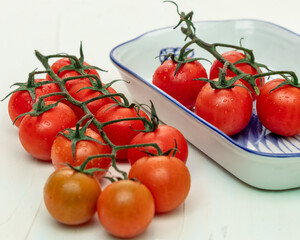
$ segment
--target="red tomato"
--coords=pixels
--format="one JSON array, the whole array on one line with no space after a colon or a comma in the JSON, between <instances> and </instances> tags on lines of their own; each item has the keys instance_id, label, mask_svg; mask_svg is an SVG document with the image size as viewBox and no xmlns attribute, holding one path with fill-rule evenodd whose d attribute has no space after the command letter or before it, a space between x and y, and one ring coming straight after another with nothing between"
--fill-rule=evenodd
<instances>
[{"instance_id":1,"label":"red tomato","mask_svg":"<svg viewBox=\"0 0 300 240\"><path fill-rule=\"evenodd\" d=\"M229 89L213 89L208 82L200 91L196 101L195 109L195 113L199 116L219 129L229 136L237 133L244 129L250 120L252 114L253 104L252 98L250 92L243 87L239 86L235 86ZM244 83L238 81L234 84L238 84L242 85Z\"/></svg>"},{"instance_id":2,"label":"red tomato","mask_svg":"<svg viewBox=\"0 0 300 240\"><path fill-rule=\"evenodd\" d=\"M167 125L159 125L155 131L151 132L142 132L138 134L134 137L130 143L130 145L136 144L155 143L159 146L163 153L175 147L175 139L177 144L177 150L175 156L180 159L185 163L187 159L188 155L188 146L187 142L181 132L175 128ZM152 153L157 154L157 150L153 147L148 147L145 150L145 147L138 148L132 148L128 149L128 162L132 165L139 159L143 157L149 155L144 151L147 149L148 152Z\"/></svg>"},{"instance_id":3,"label":"red tomato","mask_svg":"<svg viewBox=\"0 0 300 240\"><path fill-rule=\"evenodd\" d=\"M88 78L80 78L78 79L70 80L66 82L65 86L68 91L74 86L78 84L78 83L91 84L90 79ZM82 75L80 74L75 71L69 71L65 73L60 75L61 78L63 79L71 77L80 76ZM97 75L99 76L98 73Z\"/></svg>"},{"instance_id":4,"label":"red tomato","mask_svg":"<svg viewBox=\"0 0 300 240\"><path fill-rule=\"evenodd\" d=\"M225 53L221 55L228 61L231 63L234 63L240 60L245 58L245 56L243 53L236 51L230 51ZM216 60L215 60L212 65L210 71L210 79L214 79L219 78L219 73L221 67L222 70L223 66L223 65L220 61ZM258 74L258 71L253 67L249 64L245 63L241 63L235 65L238 69L244 72L244 73L253 75ZM254 101L255 100L257 96L255 92L249 83L242 79L240 79L249 90L251 90L251 94ZM262 78L262 84L260 78L256 78L256 84L260 90L263 83L264 85L265 80L266 79ZM231 71L232 70L227 69L227 76L230 77L234 77L237 75Z\"/></svg>"},{"instance_id":5,"label":"red tomato","mask_svg":"<svg viewBox=\"0 0 300 240\"><path fill-rule=\"evenodd\" d=\"M59 77L62 79L77 76L83 75L74 70L65 70L59 73L59 75L58 73L61 68L67 66L71 64L69 59L67 58L61 58L52 64L51 68L55 74L58 74ZM82 82L89 83L90 83L90 80L87 78L80 78L78 79L70 80L66 82L65 86L68 91L72 86ZM100 77L96 69L89 69L85 70L86 75L87 74L96 75L100 78ZM51 78L47 73L46 78L46 79L51 80ZM85 62L84 61L84 65L90 65Z\"/></svg>"},{"instance_id":6,"label":"red tomato","mask_svg":"<svg viewBox=\"0 0 300 240\"><path fill-rule=\"evenodd\" d=\"M130 180L121 180L108 185L103 191L98 199L97 210L99 219L103 227L111 234L120 238L129 238L134 237L142 233L148 226L151 222L154 216L154 201L150 192L143 184Z\"/></svg>"},{"instance_id":7,"label":"red tomato","mask_svg":"<svg viewBox=\"0 0 300 240\"><path fill-rule=\"evenodd\" d=\"M89 156L103 154L111 154L111 148L107 145L99 134L88 128L87 127L85 135L104 143L102 144L94 141L84 140L77 142L75 150L75 160L73 157L71 145L71 141L65 137L63 135L59 134L54 141L51 150L51 159L53 164L56 169L64 167L67 162L72 166L80 166ZM111 158L94 158L86 165L86 169L93 168L100 168L108 170L111 165ZM97 171L93 173L99 180L107 173L103 171ZM68 131L64 131L64 133L68 133ZM72 128L73 130L76 128Z\"/></svg>"},{"instance_id":8,"label":"red tomato","mask_svg":"<svg viewBox=\"0 0 300 240\"><path fill-rule=\"evenodd\" d=\"M21 143L26 151L39 160L50 161L51 147L57 133L67 128L74 127L77 121L77 118L73 110L66 105L60 102L57 106L37 116L26 115L22 121L19 128L19 136ZM51 101L45 102L45 105L55 103Z\"/></svg>"},{"instance_id":9,"label":"red tomato","mask_svg":"<svg viewBox=\"0 0 300 240\"><path fill-rule=\"evenodd\" d=\"M99 91L95 91L90 89L79 90L85 87L90 87L93 85L88 81L83 81L82 82L78 82L78 83L73 85L69 90L70 95L77 100L83 102L99 96L100 96L104 95ZM109 103L115 103L110 97L106 97L106 98L96 100L91 102L87 104L87 106L91 112L91 113L95 115L98 110L103 106ZM85 115L85 114L81 108L77 107L72 107L75 105L68 104L74 111L79 119ZM116 92L112 87L108 87L107 89L109 93L116 93ZM121 101L120 97L115 97L120 101Z\"/></svg>"},{"instance_id":10,"label":"red tomato","mask_svg":"<svg viewBox=\"0 0 300 240\"><path fill-rule=\"evenodd\" d=\"M73 70L67 70L63 71L58 74L59 70L63 67L70 65L71 65L69 58L60 58L51 65L51 68L56 75L57 73L59 77L63 78L63 74L64 75L68 73L75 74L72 76L76 76L77 72ZM96 69L89 69L84 71L89 74L94 74L99 76L98 71L97 73ZM47 80L51 80L51 78L47 73L46 78ZM85 62L84 61L84 65L88 66L89 64Z\"/></svg>"},{"instance_id":11,"label":"red tomato","mask_svg":"<svg viewBox=\"0 0 300 240\"><path fill-rule=\"evenodd\" d=\"M285 80L283 79L275 79L266 83L262 88L259 96L258 96L256 104L257 114L262 124L269 130L274 133L284 136L291 136L296 135L300 133L300 90L299 88L288 85L283 86L273 91L270 91L275 88Z\"/></svg>"},{"instance_id":12,"label":"red tomato","mask_svg":"<svg viewBox=\"0 0 300 240\"><path fill-rule=\"evenodd\" d=\"M96 178L74 170L68 167L64 167L56 170L55 172L50 175L44 187L44 202L48 211L54 219L64 224L71 225L78 225L86 222L93 217L97 209L97 201L101 192L101 188Z\"/></svg>"},{"instance_id":13,"label":"red tomato","mask_svg":"<svg viewBox=\"0 0 300 240\"><path fill-rule=\"evenodd\" d=\"M193 109L198 93L202 87L206 83L202 81L195 81L192 79L201 78L207 78L207 74L205 68L197 61L192 62L183 64L179 69L176 75L174 76L175 71L177 63L172 60L168 60L158 67L154 73L153 78L153 84L155 85L174 98L182 104L189 109Z\"/></svg>"},{"instance_id":14,"label":"red tomato","mask_svg":"<svg viewBox=\"0 0 300 240\"><path fill-rule=\"evenodd\" d=\"M19 91L12 94L9 100L8 107L9 115L12 121L13 121L21 114L31 111L33 103L38 101L39 97L50 93L59 92L61 91L57 84L52 83L50 84L46 84L36 88L35 91L36 97L35 101L33 101L28 91ZM57 95L58 96L54 96L46 98L45 100L50 101L56 101L62 98L61 96ZM21 122L24 117L20 117L15 123L15 124L18 128ZM36 78L35 83L46 81L45 79L37 79Z\"/></svg>"},{"instance_id":15,"label":"red tomato","mask_svg":"<svg viewBox=\"0 0 300 240\"><path fill-rule=\"evenodd\" d=\"M106 125L103 129L112 143L118 146L121 145L130 145L131 140L140 132L136 130L144 130L144 123L140 120L126 120ZM115 104L107 104L98 110L95 116L99 122L104 123L110 121L122 119L127 118L138 117L137 111L133 108L126 108L119 106L111 106ZM116 155L116 159L121 160L126 160L128 155L127 156L128 149L123 149L118 151ZM146 113L142 110L139 111L140 116L149 119Z\"/></svg>"},{"instance_id":16,"label":"red tomato","mask_svg":"<svg viewBox=\"0 0 300 240\"><path fill-rule=\"evenodd\" d=\"M136 178L149 189L153 196L155 203L155 211L158 213L168 212L173 210L183 203L187 196L189 192L190 188L191 180L189 171L185 164L179 159L175 157L165 156L156 156L152 157L144 157L135 162L132 166L129 172L128 178Z\"/></svg>"}]
</instances>

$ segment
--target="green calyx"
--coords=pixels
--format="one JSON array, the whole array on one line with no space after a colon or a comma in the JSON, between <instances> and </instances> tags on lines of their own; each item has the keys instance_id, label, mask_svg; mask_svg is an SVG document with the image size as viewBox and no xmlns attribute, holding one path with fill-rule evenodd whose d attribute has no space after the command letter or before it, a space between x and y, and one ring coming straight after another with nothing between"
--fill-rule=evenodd
<instances>
[{"instance_id":1,"label":"green calyx","mask_svg":"<svg viewBox=\"0 0 300 240\"><path fill-rule=\"evenodd\" d=\"M19 87L15 90L11 92L5 97L0 101L2 101L4 100L11 95L16 92L23 91L28 91L31 97L33 102L37 101L36 100L36 94L35 90L39 87L46 84L53 83L53 81L49 81L35 82L35 76L36 74L40 74L47 73L47 71L37 71L35 70L30 73L29 74L27 82L23 83L15 83L10 87L17 86Z\"/></svg>"},{"instance_id":2,"label":"green calyx","mask_svg":"<svg viewBox=\"0 0 300 240\"><path fill-rule=\"evenodd\" d=\"M34 117L38 116L46 112L55 107L59 104L60 101L64 100L64 98L60 99L53 103L46 105L44 99L50 96L57 95L63 95L63 93L52 93L50 94L44 95L40 97L38 101L34 103L32 107L32 111L27 112L19 115L14 121L13 124L20 118L27 115Z\"/></svg>"},{"instance_id":3,"label":"green calyx","mask_svg":"<svg viewBox=\"0 0 300 240\"><path fill-rule=\"evenodd\" d=\"M142 146L146 149L144 150L139 149L139 151L140 151L147 154L149 156L170 156L170 154L173 158L174 157L176 153L177 152L179 151L177 147L178 146L177 143L176 139L174 139L175 144L174 148L172 148L164 152L161 151L161 150L156 153L149 152L147 149L147 146ZM148 145L151 146L153 145Z\"/></svg>"},{"instance_id":4,"label":"green calyx","mask_svg":"<svg viewBox=\"0 0 300 240\"><path fill-rule=\"evenodd\" d=\"M82 41L80 44L80 57L79 59L73 56L67 55L64 57L68 57L70 61L71 64L67 66L65 66L60 69L59 70L57 74L58 74L66 70L73 70L79 73L83 73L82 72L87 70L96 69L100 71L106 72L106 70L104 70L98 67L90 65L85 65L84 62L84 56L82 48ZM54 56L56 55L52 56L50 57L56 57Z\"/></svg>"},{"instance_id":5,"label":"green calyx","mask_svg":"<svg viewBox=\"0 0 300 240\"><path fill-rule=\"evenodd\" d=\"M75 130L73 129L67 128L57 134L60 135L61 135L71 141L71 146L73 158L75 161L76 147L77 143L80 141L93 141L103 145L108 145L98 140L93 138L86 135L85 134L88 127L91 123L93 119L93 116L85 115L83 118L78 121L76 125ZM85 123L84 126L80 127L83 121L87 119L88 118L90 118L90 120Z\"/></svg>"},{"instance_id":6,"label":"green calyx","mask_svg":"<svg viewBox=\"0 0 300 240\"><path fill-rule=\"evenodd\" d=\"M226 72L228 67L230 63L227 61L226 61L222 69L220 69L219 73L219 77L217 81L205 78L198 78L193 80L199 80L203 81L208 82L213 89L228 89L238 86L245 88L249 91L250 91L247 87L242 84L235 84L236 82L237 81L246 77L250 75L250 76L252 75L243 73L236 76L227 80Z\"/></svg>"},{"instance_id":7,"label":"green calyx","mask_svg":"<svg viewBox=\"0 0 300 240\"><path fill-rule=\"evenodd\" d=\"M204 60L210 62L210 61L204 58L188 58L188 55L195 50L191 49L186 51L187 46L193 43L193 41L192 41L188 43L187 43L181 50L178 57L176 56L174 55L176 54L171 53L165 56L165 61L170 58L173 61L177 63L176 66L175 73L174 71L174 76L176 75L181 66L187 63L188 63L200 60Z\"/></svg>"},{"instance_id":8,"label":"green calyx","mask_svg":"<svg viewBox=\"0 0 300 240\"><path fill-rule=\"evenodd\" d=\"M145 132L154 132L157 128L159 125L159 119L157 115L156 110L152 101L150 99L150 102L151 106L149 107L148 105L144 104L135 105L135 109L138 115L138 116L142 118L139 113L142 106L147 107L150 111L150 122L148 119L144 118L143 123L145 128L144 130L140 130L138 131Z\"/></svg>"}]
</instances>

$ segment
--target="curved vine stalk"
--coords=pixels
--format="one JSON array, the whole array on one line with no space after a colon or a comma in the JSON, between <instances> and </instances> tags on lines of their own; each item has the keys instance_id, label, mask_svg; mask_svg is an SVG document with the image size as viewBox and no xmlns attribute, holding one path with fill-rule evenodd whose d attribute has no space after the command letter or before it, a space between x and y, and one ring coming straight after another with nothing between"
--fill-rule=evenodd
<instances>
[{"instance_id":1,"label":"curved vine stalk","mask_svg":"<svg viewBox=\"0 0 300 240\"><path fill-rule=\"evenodd\" d=\"M253 52L253 50L239 46L229 44L219 43L208 43L204 41L196 36L196 29L192 21L193 11L186 14L184 12L180 12L177 4L173 1L164 1L169 2L175 5L180 19L178 23L174 28L176 28L185 22L186 27L181 27L181 32L186 36L185 41L188 37L191 41L185 44L182 48L180 54L181 56L185 52L186 48L192 44L196 44L203 49L207 51L223 64L228 61L217 51L217 47L225 47L243 51L247 57L235 63L228 63L228 69L235 73L237 75L243 75L243 79L249 83L257 95L259 95L259 89L256 83L256 79L265 76L275 75L279 74L286 79L285 83L281 85L292 85L296 87L300 87L299 84L298 79L295 73L291 71L271 71L266 65L259 63L255 62L255 58ZM248 63L258 71L257 75L246 74L234 65L241 63ZM263 74L260 68L265 68L268 72ZM284 75L286 74L290 75L291 79L288 78Z\"/></svg>"},{"instance_id":2,"label":"curved vine stalk","mask_svg":"<svg viewBox=\"0 0 300 240\"><path fill-rule=\"evenodd\" d=\"M89 109L87 105L91 102L100 99L109 97L115 101L119 105L123 107L132 107L125 95L121 93L117 93L113 94L109 93L103 86L104 86L98 76L89 74L84 71L82 67L83 59L78 59L72 55L61 54L44 56L39 51L35 51L35 55L42 64L49 75L53 81L50 81L57 84L62 92L48 94L40 97L37 103L40 106L44 100L46 98L51 95L61 95L68 101L74 105L81 108L86 114L83 118L90 118L89 123L93 124L98 130L105 143L110 146L112 150L111 154L104 154L100 155L90 156L78 170L83 170L89 160L100 157L110 157L112 161L112 167L126 179L127 177L127 173L118 168L116 162L116 152L122 149L134 148L143 147L154 147L157 151L159 156L163 154L159 146L155 143L140 144L130 145L116 145L113 143L111 141L103 130L104 126L117 122L131 120L138 120L143 122L146 129L153 123L144 117L126 118L103 123L99 122L94 116ZM77 100L70 95L65 86L66 82L76 79L80 79L81 78L89 78L91 81L95 81L99 88L93 88L93 90L100 90L103 95L99 96L83 102ZM59 57L67 57L73 60L80 68L76 70L82 75L78 76L70 77L65 79L61 79L57 74L55 74L48 62L50 58L56 58ZM119 97L123 100L122 102L118 101L115 97ZM81 57L83 58L83 55L81 51ZM84 119L79 120L81 123ZM80 89L82 90L86 88Z\"/></svg>"}]
</instances>

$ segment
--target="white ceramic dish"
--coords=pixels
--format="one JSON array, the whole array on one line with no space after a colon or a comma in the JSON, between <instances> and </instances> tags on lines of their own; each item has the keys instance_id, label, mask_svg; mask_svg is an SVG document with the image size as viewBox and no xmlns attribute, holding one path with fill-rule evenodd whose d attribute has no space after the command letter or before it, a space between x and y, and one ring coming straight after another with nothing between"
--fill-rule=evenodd
<instances>
[{"instance_id":1,"label":"white ceramic dish","mask_svg":"<svg viewBox=\"0 0 300 240\"><path fill-rule=\"evenodd\" d=\"M233 137L229 137L202 119L152 84L152 75L160 63L160 58L155 58L164 52L177 51L184 43L184 36L179 29L170 27L147 32L134 39L116 46L111 52L110 57L124 79L129 81L128 88L134 99L140 103L149 103L149 99L153 101L160 119L164 122L177 128L184 134L188 141L194 145L235 176L246 183L255 187L263 189L277 190L295 188L300 186L300 136L288 138L279 137L269 133L262 127L254 113L252 119L247 128L241 133ZM300 36L286 29L271 23L255 20L229 20L223 21L195 22L196 35L208 43L219 42L238 45L240 38L244 38L243 46L253 49L257 61L268 65L271 69L282 70L293 70L300 77L300 59L296 53L300 53ZM195 55L213 60L211 55L198 47L194 46ZM203 60L203 64L208 70L210 65Z\"/></svg>"}]
</instances>

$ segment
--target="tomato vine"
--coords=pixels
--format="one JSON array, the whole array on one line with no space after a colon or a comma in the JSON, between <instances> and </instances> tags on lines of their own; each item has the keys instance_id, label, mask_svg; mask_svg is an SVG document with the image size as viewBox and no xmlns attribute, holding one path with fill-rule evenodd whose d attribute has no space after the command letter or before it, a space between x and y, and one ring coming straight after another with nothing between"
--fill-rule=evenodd
<instances>
[{"instance_id":1,"label":"tomato vine","mask_svg":"<svg viewBox=\"0 0 300 240\"><path fill-rule=\"evenodd\" d=\"M15 121L26 115L35 116L39 115L55 107L60 101L65 100L74 105L80 108L84 111L85 115L77 122L75 130L68 128L58 133L62 135L71 141L73 158L75 159L75 152L76 144L82 140L87 140L98 141L86 136L85 131L88 126L92 124L97 128L104 141L112 150L111 154L104 154L89 156L81 166L72 168L77 171L89 173L96 171L95 169L85 170L84 169L88 162L95 158L102 158L109 157L112 161L112 167L125 179L127 179L127 173L119 168L116 163L116 154L118 150L140 147L154 147L157 151L159 156L163 154L159 146L155 143L151 143L128 145L117 145L112 142L103 129L106 126L118 122L131 120L136 121L142 121L145 129L143 130L137 130L133 129L133 131L151 131L157 127L158 119L153 105L151 102L151 108L154 115L152 115L150 120L138 114L141 106L133 103L131 104L124 94L120 93L111 93L106 89L116 82L122 80L116 80L104 85L98 75L88 73L92 69L96 69L101 71L105 71L98 67L84 64L84 58L81 44L80 49L80 59L73 55L64 54L44 55L36 50L35 55L45 68L45 71L37 71L35 70L30 73L27 82L22 84L13 84L19 86L19 88L13 91L5 97L5 98L18 91L28 91L30 94L33 100L35 100L35 89L45 84L53 83L58 85L60 92L49 93L39 97L39 98L33 105L33 109L18 116ZM114 101L114 105L118 105L125 108L132 108L137 112L137 117L124 118L101 123L95 117L89 109L87 105L92 102L104 98L110 98ZM83 87L79 91L87 89L101 92L103 94L84 101L80 101L71 96L66 86L66 82L88 78L92 86ZM71 64L60 69L58 73L54 73L48 61L53 58L68 58ZM47 73L52 80L35 83L35 74ZM59 73L68 70L73 70L81 75L64 78L59 77ZM57 95L63 97L55 103L46 105L44 100L48 97ZM82 123L87 120L88 120L83 127L81 127Z\"/></svg>"},{"instance_id":2,"label":"tomato vine","mask_svg":"<svg viewBox=\"0 0 300 240\"><path fill-rule=\"evenodd\" d=\"M249 83L254 90L257 95L259 95L259 89L256 84L255 80L264 76L280 75L287 81L285 81L274 89L273 90L285 85L291 85L299 88L300 86L298 79L295 73L291 71L272 71L264 64L256 62L254 57L253 50L239 46L229 44L219 43L208 43L204 41L196 36L196 29L192 21L193 11L188 13L180 12L177 4L173 1L167 0L163 2L169 2L175 5L177 10L177 14L179 15L180 19L178 23L174 28L174 29L178 27L183 23L187 24L185 27L181 26L181 32L186 36L185 40L189 38L191 40L182 47L180 51L180 55L183 55L186 50L187 46L195 44L212 54L213 56L223 64L228 63L228 69L235 73L236 75L240 75L245 81ZM243 51L246 57L234 63L228 62L217 49L217 47L222 47L231 48ZM235 64L246 63L250 65L255 68L259 72L256 75L246 74L235 66ZM263 74L260 68L263 68L267 70L267 72ZM290 76L290 78L287 77L286 74Z\"/></svg>"}]
</instances>

